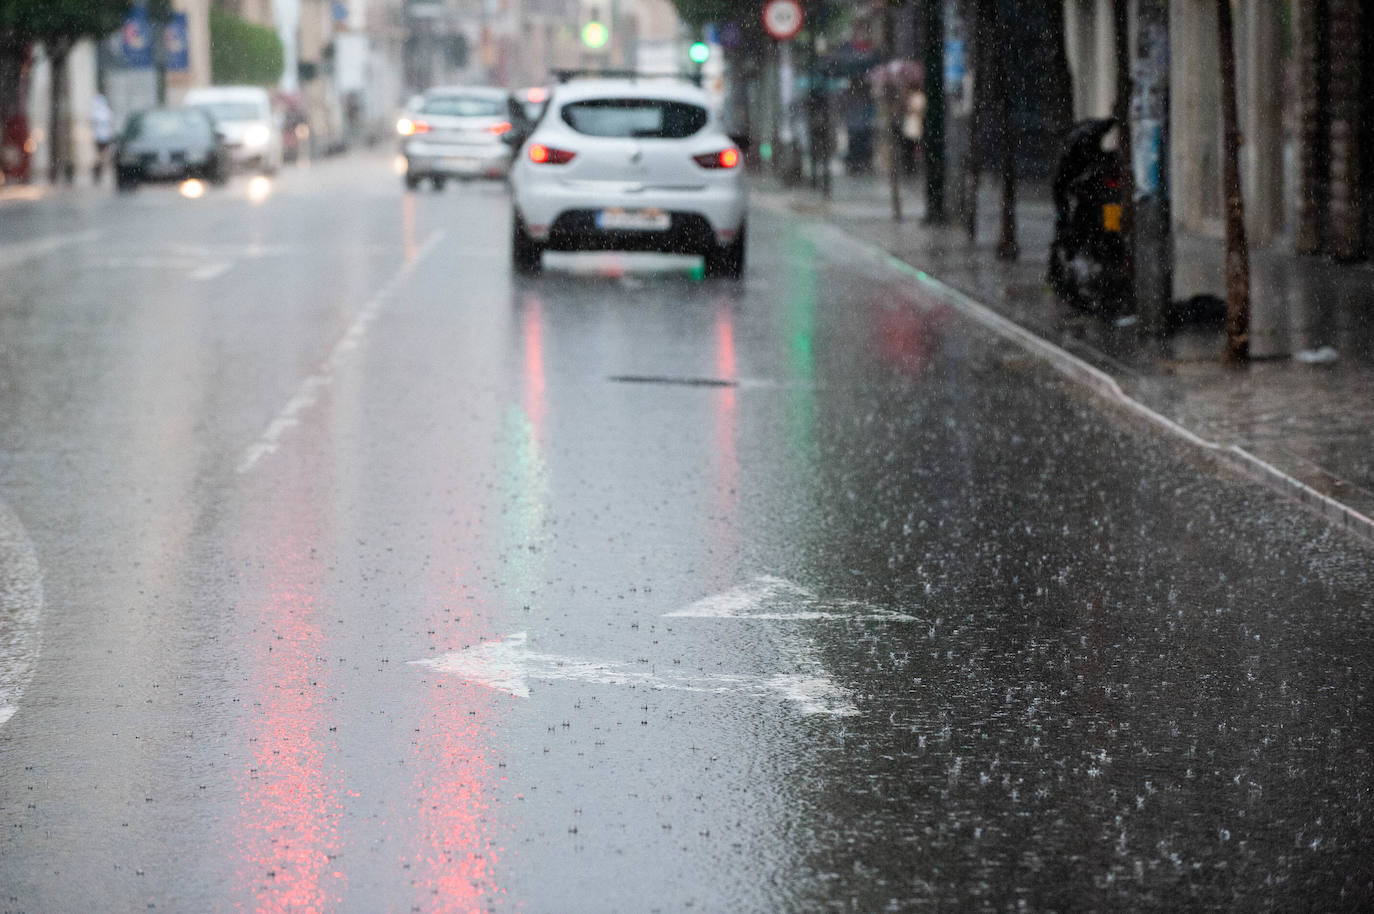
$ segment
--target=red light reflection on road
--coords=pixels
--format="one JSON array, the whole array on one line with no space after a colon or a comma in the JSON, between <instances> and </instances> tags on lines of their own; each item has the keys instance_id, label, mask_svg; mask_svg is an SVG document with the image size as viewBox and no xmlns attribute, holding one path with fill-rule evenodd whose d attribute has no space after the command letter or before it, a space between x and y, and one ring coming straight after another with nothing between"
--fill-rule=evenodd
<instances>
[{"instance_id":1,"label":"red light reflection on road","mask_svg":"<svg viewBox=\"0 0 1374 914\"><path fill-rule=\"evenodd\" d=\"M870 325L875 349L884 363L903 375L913 377L923 373L927 369L938 346L940 333L948 318L946 310L929 310L913 301L899 298L894 302L888 295L879 295L870 301Z\"/></svg>"},{"instance_id":2,"label":"red light reflection on road","mask_svg":"<svg viewBox=\"0 0 1374 914\"><path fill-rule=\"evenodd\" d=\"M495 766L490 759L492 745L493 696L483 687L462 682L433 680L426 685L431 690L427 718L416 745L417 767L422 773L414 784L420 831L420 848L406 862L413 874L417 908L428 912L478 912L487 910L493 901L504 898L505 892L496 884L495 871L504 853L491 833L492 812L486 789Z\"/></svg>"},{"instance_id":3,"label":"red light reflection on road","mask_svg":"<svg viewBox=\"0 0 1374 914\"><path fill-rule=\"evenodd\" d=\"M736 582L740 534L738 527L740 468L737 449L738 417L737 388L723 385L714 392L714 471L711 513L711 538L718 554L715 587L732 586ZM714 326L716 356L715 377L722 380L736 381L738 377L735 335L735 312L729 299L717 301Z\"/></svg>"},{"instance_id":4,"label":"red light reflection on road","mask_svg":"<svg viewBox=\"0 0 1374 914\"><path fill-rule=\"evenodd\" d=\"M527 295L524 300L525 307L522 320L524 355L524 394L523 403L527 417L534 429L536 444L544 444L544 432L547 406L543 338L543 313L542 302L537 296Z\"/></svg>"},{"instance_id":5,"label":"red light reflection on road","mask_svg":"<svg viewBox=\"0 0 1374 914\"><path fill-rule=\"evenodd\" d=\"M413 909L440 914L476 914L504 904L507 896L498 881L498 868L504 856L498 813L493 809L490 784L498 777L494 733L502 700L485 687L438 675L426 678L424 703L413 750L412 818L416 837L402 862L411 875ZM435 650L446 652L503 636L490 627L494 600L491 581L475 569L494 564L497 538L489 530L448 521L433 530L431 542L446 544L429 581L425 628L443 635ZM454 442L454 452L463 452L473 466L498 465L516 470L535 458L524 458L524 452L539 447L533 439L542 427L545 408L541 309L537 298L527 298L520 326L524 335L523 359L525 430L515 461L490 451L494 440ZM455 517L471 517L489 494L479 474L463 474L451 497Z\"/></svg>"},{"instance_id":6,"label":"red light reflection on road","mask_svg":"<svg viewBox=\"0 0 1374 914\"><path fill-rule=\"evenodd\" d=\"M252 672L257 685L250 739L253 757L252 768L240 775L242 826L237 832L240 887L253 896L255 912L320 912L338 908L347 884L343 874L330 871L330 860L338 851L341 810L338 787L325 769L325 748L320 741L327 716L323 706L328 668L321 658L324 636L317 622L316 594L307 541L286 528L302 521L288 500L282 505L279 532L273 551L277 559L269 577L269 599L253 620Z\"/></svg>"}]
</instances>

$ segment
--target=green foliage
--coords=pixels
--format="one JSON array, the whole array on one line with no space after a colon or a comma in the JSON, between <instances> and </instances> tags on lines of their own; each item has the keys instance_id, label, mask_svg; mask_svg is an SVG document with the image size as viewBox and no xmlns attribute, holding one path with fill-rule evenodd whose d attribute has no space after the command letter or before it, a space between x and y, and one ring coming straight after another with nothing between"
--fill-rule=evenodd
<instances>
[{"instance_id":1,"label":"green foliage","mask_svg":"<svg viewBox=\"0 0 1374 914\"><path fill-rule=\"evenodd\" d=\"M274 30L246 22L220 9L212 8L210 14L211 60L212 81L217 84L273 86L279 81L284 68L284 54L281 42Z\"/></svg>"},{"instance_id":2,"label":"green foliage","mask_svg":"<svg viewBox=\"0 0 1374 914\"><path fill-rule=\"evenodd\" d=\"M0 0L0 32L5 32L24 40L71 45L75 40L86 37L101 38L118 29L124 21L133 5L133 0Z\"/></svg>"}]
</instances>

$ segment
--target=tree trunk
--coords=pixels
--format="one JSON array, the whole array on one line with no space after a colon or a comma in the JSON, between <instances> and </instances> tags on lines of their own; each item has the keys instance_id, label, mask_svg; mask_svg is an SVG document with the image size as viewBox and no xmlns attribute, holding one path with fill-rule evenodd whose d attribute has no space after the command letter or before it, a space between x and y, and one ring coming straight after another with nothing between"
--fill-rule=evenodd
<instances>
[{"instance_id":1,"label":"tree trunk","mask_svg":"<svg viewBox=\"0 0 1374 914\"><path fill-rule=\"evenodd\" d=\"M54 39L45 46L50 65L49 120L49 181L53 184L63 182L71 184L74 174L74 164L71 159L72 145L67 63L71 46L70 40Z\"/></svg>"},{"instance_id":2,"label":"tree trunk","mask_svg":"<svg viewBox=\"0 0 1374 914\"><path fill-rule=\"evenodd\" d=\"M1239 165L1240 143L1236 98L1236 81L1231 0L1217 0L1217 5L1223 124L1223 173L1226 225L1226 294L1227 298L1226 341L1223 360L1228 366L1240 366L1249 360L1250 283L1249 263Z\"/></svg>"},{"instance_id":3,"label":"tree trunk","mask_svg":"<svg viewBox=\"0 0 1374 914\"><path fill-rule=\"evenodd\" d=\"M926 202L925 221L930 224L943 225L948 219L945 207L945 115L946 111L944 77L944 25L941 3L936 0L928 0L925 4L925 46L924 50L926 107L922 151L926 173Z\"/></svg>"},{"instance_id":4,"label":"tree trunk","mask_svg":"<svg viewBox=\"0 0 1374 914\"><path fill-rule=\"evenodd\" d=\"M987 33L989 0L974 0L972 53L969 68L973 76L972 107L968 131L968 142L963 165L963 203L966 235L971 242L977 239L978 196L981 170L980 141L983 128L984 110L987 94L986 62L990 49Z\"/></svg>"},{"instance_id":5,"label":"tree trunk","mask_svg":"<svg viewBox=\"0 0 1374 914\"><path fill-rule=\"evenodd\" d=\"M990 63L992 68L991 79L997 104L999 166L1001 175L1001 218L997 257L1002 260L1015 260L1019 255L1016 218L1016 158L1017 138L1011 113L1011 74L1008 60L1012 50L1010 36L1011 32L999 3L995 1L989 4L992 20L989 24L989 32L995 52Z\"/></svg>"},{"instance_id":6,"label":"tree trunk","mask_svg":"<svg viewBox=\"0 0 1374 914\"><path fill-rule=\"evenodd\" d=\"M1113 0L1114 47L1116 70L1116 93L1113 114L1117 122L1118 138L1118 151L1122 159L1122 220L1121 229L1125 246L1125 276L1126 301L1122 302L1123 310L1130 314L1136 312L1134 271L1135 255L1134 232L1134 179L1130 117L1130 101L1133 93L1129 19L1130 13L1130 0Z\"/></svg>"},{"instance_id":7,"label":"tree trunk","mask_svg":"<svg viewBox=\"0 0 1374 914\"><path fill-rule=\"evenodd\" d=\"M1054 136L1063 136L1072 126L1074 115L1074 100L1072 76L1068 56L1064 0L1046 0L1047 31L1045 38L1048 42L1050 58L1048 91L1050 130ZM1010 31L1004 27L1002 32Z\"/></svg>"},{"instance_id":8,"label":"tree trunk","mask_svg":"<svg viewBox=\"0 0 1374 914\"><path fill-rule=\"evenodd\" d=\"M0 31L0 134L9 117L23 109L23 100L20 96L20 84L28 49L28 44L11 34Z\"/></svg>"},{"instance_id":9,"label":"tree trunk","mask_svg":"<svg viewBox=\"0 0 1374 914\"><path fill-rule=\"evenodd\" d=\"M902 93L894 72L885 85L887 140L889 155L889 193L892 218L896 222L902 222L902 203L900 190L901 164L901 151ZM893 63L896 59L896 10L890 6L885 9L884 26L884 62Z\"/></svg>"}]
</instances>

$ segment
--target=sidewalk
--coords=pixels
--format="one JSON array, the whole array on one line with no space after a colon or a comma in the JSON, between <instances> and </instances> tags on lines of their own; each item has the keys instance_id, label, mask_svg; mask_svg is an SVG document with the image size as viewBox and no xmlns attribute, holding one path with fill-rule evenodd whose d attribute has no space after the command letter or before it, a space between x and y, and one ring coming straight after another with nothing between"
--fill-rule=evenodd
<instances>
[{"instance_id":1,"label":"sidewalk","mask_svg":"<svg viewBox=\"0 0 1374 914\"><path fill-rule=\"evenodd\" d=\"M755 192L797 213L821 219L888 252L1112 376L1127 395L1205 439L1224 447L1237 446L1275 469L1367 519L1374 518L1374 265L1337 265L1321 259L1296 257L1283 247L1252 250L1252 366L1238 371L1225 369L1219 359L1224 337L1221 325L1184 327L1163 346L1140 339L1138 326L1120 326L1060 304L1043 280L1053 220L1047 189L1032 185L1019 188L1018 223L1019 261L1005 264L994 257L1000 208L993 175L984 177L977 244L969 245L961 228L923 226L924 188L919 179L903 186L903 223L893 223L885 177L835 177L829 203L807 185L788 189L767 178L756 180ZM1217 240L1181 235L1176 238L1175 298L1204 293L1224 295L1224 245ZM1311 364L1293 356L1325 348L1335 350L1335 362ZM1361 532L1374 536L1374 524Z\"/></svg>"}]
</instances>

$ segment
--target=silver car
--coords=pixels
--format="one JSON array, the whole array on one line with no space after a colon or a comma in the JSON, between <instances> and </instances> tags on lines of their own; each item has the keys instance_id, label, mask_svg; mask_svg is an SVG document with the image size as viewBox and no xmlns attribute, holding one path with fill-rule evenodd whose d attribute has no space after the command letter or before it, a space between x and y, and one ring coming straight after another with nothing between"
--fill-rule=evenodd
<instances>
[{"instance_id":1,"label":"silver car","mask_svg":"<svg viewBox=\"0 0 1374 914\"><path fill-rule=\"evenodd\" d=\"M508 171L513 151L502 139L512 128L510 96L504 90L481 87L449 87L431 89L422 95L397 125L405 167L404 182L407 189L416 189L422 180L429 179L436 189L442 189L448 178L503 178Z\"/></svg>"}]
</instances>

